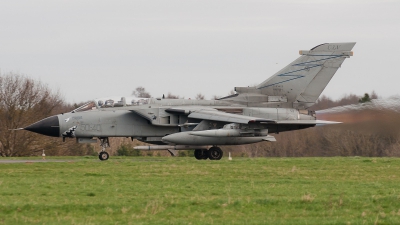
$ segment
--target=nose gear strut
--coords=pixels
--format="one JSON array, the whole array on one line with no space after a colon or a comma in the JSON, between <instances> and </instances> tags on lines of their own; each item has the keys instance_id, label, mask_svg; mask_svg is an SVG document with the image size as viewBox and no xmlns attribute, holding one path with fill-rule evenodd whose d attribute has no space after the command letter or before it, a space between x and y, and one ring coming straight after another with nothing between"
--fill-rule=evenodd
<instances>
[{"instance_id":1,"label":"nose gear strut","mask_svg":"<svg viewBox=\"0 0 400 225\"><path fill-rule=\"evenodd\" d=\"M109 140L109 138L107 137L98 138L100 139L100 145L102 148L100 152L99 153L99 158L101 161L108 160L109 156L110 155L106 152L106 148L109 147L110 147Z\"/></svg>"}]
</instances>

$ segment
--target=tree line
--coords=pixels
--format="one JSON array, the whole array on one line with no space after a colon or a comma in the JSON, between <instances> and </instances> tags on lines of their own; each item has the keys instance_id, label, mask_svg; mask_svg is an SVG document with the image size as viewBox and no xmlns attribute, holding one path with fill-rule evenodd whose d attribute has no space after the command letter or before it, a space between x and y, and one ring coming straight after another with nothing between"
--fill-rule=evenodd
<instances>
[{"instance_id":1,"label":"tree line","mask_svg":"<svg viewBox=\"0 0 400 225\"><path fill-rule=\"evenodd\" d=\"M25 76L11 72L4 74L0 74L0 155L4 157L9 156L25 156L40 155L44 149L50 155L78 155L87 154L93 152L93 147L89 145L80 145L75 143L75 141L69 141L62 143L61 139L48 137L30 132L24 131L16 131L15 128L22 128L49 116L73 110L74 105L65 102L61 96L60 92L51 90L47 85L41 82Z\"/></svg>"},{"instance_id":2,"label":"tree line","mask_svg":"<svg viewBox=\"0 0 400 225\"><path fill-rule=\"evenodd\" d=\"M231 152L233 156L258 157L337 156L400 156L400 114L389 110L363 110L365 111L350 112L335 114L324 114L321 119L341 121L345 124L324 126L289 132L274 134L278 142L266 142L248 145L236 146L222 146L222 150L226 153ZM61 138L48 137L30 132L12 130L16 128L22 128L49 116L71 111L81 104L67 103L62 97L59 91L50 89L46 84L23 75L10 72L5 74L0 74L0 155L4 157L9 156L39 156L44 149L47 155L96 155L100 148L97 144L77 144L74 139L67 139L63 143ZM352 94L344 96L338 100L333 100L326 96L321 96L311 110L317 110L369 101L378 98L377 93L373 92L359 96ZM168 151L151 151L145 152L133 151L131 147L144 144L125 138L110 138L111 146L110 153L116 155L128 155L161 156L169 155ZM132 94L138 97L151 97L144 87L137 87ZM176 94L168 93L164 98L180 98ZM205 99L204 94L198 93L194 99ZM180 155L190 155L191 153L182 151Z\"/></svg>"}]
</instances>

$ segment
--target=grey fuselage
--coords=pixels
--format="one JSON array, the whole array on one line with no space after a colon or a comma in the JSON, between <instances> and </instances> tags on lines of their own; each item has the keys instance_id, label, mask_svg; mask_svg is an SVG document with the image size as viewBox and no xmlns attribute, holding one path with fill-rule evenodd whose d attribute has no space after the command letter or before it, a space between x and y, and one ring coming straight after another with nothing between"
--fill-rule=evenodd
<instances>
[{"instance_id":1,"label":"grey fuselage","mask_svg":"<svg viewBox=\"0 0 400 225\"><path fill-rule=\"evenodd\" d=\"M206 130L221 129L227 122L204 120L189 118L190 112L198 110L215 110L242 115L275 120L288 120L292 121L304 119L308 120L316 118L309 115L300 114L298 110L287 108L271 108L249 107L227 101L215 100L154 99L152 97L146 105L110 107L101 107L97 106L83 111L77 110L47 118L29 126L24 129L50 136L68 138L82 138L84 140L95 137L129 137L153 144L165 144L161 139L165 136L180 132L192 131L195 127L197 131ZM245 129L267 129L269 133L275 133L306 128L315 125L301 124L248 124ZM244 144L240 141L233 141L229 144ZM248 140L255 140L262 141L253 138L248 138Z\"/></svg>"}]
</instances>

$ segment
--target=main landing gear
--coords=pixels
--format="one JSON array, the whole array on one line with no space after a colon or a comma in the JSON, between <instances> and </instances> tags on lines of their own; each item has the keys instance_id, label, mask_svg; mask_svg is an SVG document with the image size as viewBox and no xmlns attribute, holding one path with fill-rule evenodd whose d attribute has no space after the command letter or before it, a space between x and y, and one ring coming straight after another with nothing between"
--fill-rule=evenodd
<instances>
[{"instance_id":1,"label":"main landing gear","mask_svg":"<svg viewBox=\"0 0 400 225\"><path fill-rule=\"evenodd\" d=\"M211 147L209 150L201 149L195 149L194 154L195 158L198 160L204 160L208 159L213 160L219 160L221 159L223 155L223 151L218 147L214 146L215 147Z\"/></svg>"},{"instance_id":2,"label":"main landing gear","mask_svg":"<svg viewBox=\"0 0 400 225\"><path fill-rule=\"evenodd\" d=\"M99 158L101 161L108 160L109 156L109 154L105 151L107 147L110 147L109 141L108 137L104 137L106 138L99 138L100 140L100 145L102 148L101 152L99 154Z\"/></svg>"}]
</instances>

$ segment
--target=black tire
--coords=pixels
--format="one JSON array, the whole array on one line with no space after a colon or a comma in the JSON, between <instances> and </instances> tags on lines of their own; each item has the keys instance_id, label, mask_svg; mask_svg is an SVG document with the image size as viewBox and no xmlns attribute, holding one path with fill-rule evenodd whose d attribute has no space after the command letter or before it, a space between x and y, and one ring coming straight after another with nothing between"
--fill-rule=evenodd
<instances>
[{"instance_id":1,"label":"black tire","mask_svg":"<svg viewBox=\"0 0 400 225\"><path fill-rule=\"evenodd\" d=\"M203 150L199 149L195 149L194 152L194 157L198 160L204 159L203 158Z\"/></svg>"},{"instance_id":2,"label":"black tire","mask_svg":"<svg viewBox=\"0 0 400 225\"><path fill-rule=\"evenodd\" d=\"M106 152L100 152L99 154L99 158L101 161L108 160L109 156L110 155Z\"/></svg>"},{"instance_id":3,"label":"black tire","mask_svg":"<svg viewBox=\"0 0 400 225\"><path fill-rule=\"evenodd\" d=\"M202 158L203 160L207 160L209 157L209 151L207 150L202 150L203 152Z\"/></svg>"},{"instance_id":4,"label":"black tire","mask_svg":"<svg viewBox=\"0 0 400 225\"><path fill-rule=\"evenodd\" d=\"M223 155L223 151L218 147L212 147L207 151L209 152L208 156L210 160L219 160L221 159Z\"/></svg>"},{"instance_id":5,"label":"black tire","mask_svg":"<svg viewBox=\"0 0 400 225\"><path fill-rule=\"evenodd\" d=\"M195 149L194 154L195 158L198 160L203 160L208 158L207 150L199 149Z\"/></svg>"}]
</instances>

